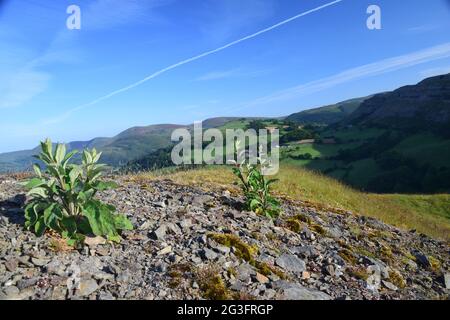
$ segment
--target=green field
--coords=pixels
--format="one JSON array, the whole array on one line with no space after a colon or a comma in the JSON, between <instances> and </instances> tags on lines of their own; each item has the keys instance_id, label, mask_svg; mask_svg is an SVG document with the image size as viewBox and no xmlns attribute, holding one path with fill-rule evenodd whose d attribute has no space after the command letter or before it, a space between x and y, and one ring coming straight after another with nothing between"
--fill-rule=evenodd
<instances>
[{"instance_id":1,"label":"green field","mask_svg":"<svg viewBox=\"0 0 450 320\"><path fill-rule=\"evenodd\" d=\"M283 162L323 173L331 177L336 178L360 190L367 190L376 180L378 187L384 180L378 180L380 175L385 174L389 168L393 170L397 167L380 167L375 157L387 157L386 155L393 152L410 161L405 165L414 171L411 161L415 163L416 173L420 171L423 165L427 165L427 171L431 168L438 170L449 167L448 159L450 159L450 140L430 133L419 133L412 135L400 136L399 141L391 145L386 143L386 148L381 147L381 151L369 154L365 158L363 153L361 158L344 161L339 156L340 150L355 150L362 146L366 146L369 150L372 145L379 145L387 131L382 129L374 128L347 128L336 130L326 130L321 133L321 137L332 137L336 140L336 144L322 144L318 143L308 144L292 144L281 146L281 157ZM301 159L307 154L311 155L311 160ZM392 130L393 135L399 134ZM407 182L402 183L407 186Z\"/></svg>"}]
</instances>

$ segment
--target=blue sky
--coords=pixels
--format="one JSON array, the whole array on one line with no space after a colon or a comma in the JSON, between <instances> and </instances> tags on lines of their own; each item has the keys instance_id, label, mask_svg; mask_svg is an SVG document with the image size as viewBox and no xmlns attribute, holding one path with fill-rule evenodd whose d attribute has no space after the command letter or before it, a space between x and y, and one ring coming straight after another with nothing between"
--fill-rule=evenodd
<instances>
[{"instance_id":1,"label":"blue sky","mask_svg":"<svg viewBox=\"0 0 450 320\"><path fill-rule=\"evenodd\" d=\"M450 72L450 3L446 0L370 0L344 0L247 39L243 38L297 15L326 4L332 0L70 0L49 1L45 0L5 0L0 8L0 153L34 147L39 140L48 136L57 141L87 140L99 136L111 136L131 126L161 123L187 123L215 116L280 116L322 105L415 83L428 76ZM366 27L367 7L372 4L380 5L382 15L382 30L370 30ZM71 3L81 7L81 30L66 29L67 8ZM181 64L176 64L236 41L241 42ZM174 67L134 86L138 82L170 65Z\"/></svg>"}]
</instances>

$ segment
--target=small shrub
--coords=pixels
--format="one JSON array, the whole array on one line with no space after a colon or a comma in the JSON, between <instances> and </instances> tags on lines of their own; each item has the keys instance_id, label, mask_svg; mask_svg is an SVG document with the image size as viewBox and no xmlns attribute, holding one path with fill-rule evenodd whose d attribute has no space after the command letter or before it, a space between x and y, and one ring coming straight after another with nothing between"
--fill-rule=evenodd
<instances>
[{"instance_id":1,"label":"small shrub","mask_svg":"<svg viewBox=\"0 0 450 320\"><path fill-rule=\"evenodd\" d=\"M133 230L131 222L123 214L116 214L116 208L95 199L97 192L117 187L114 182L106 182L100 181L104 165L98 164L101 154L94 149L92 151L84 150L81 165L68 163L77 152L76 150L66 154L66 148L64 144L58 144L53 153L53 145L48 138L45 142L41 142L41 151L37 158L45 164L45 171L36 163L33 167L37 177L33 178L25 183L25 187L29 190L28 194L32 198L25 208L26 228L33 229L38 236L42 235L47 229L53 230L62 235L71 246L82 243L86 235L93 234L97 236L105 236L109 240L120 242L119 230Z\"/></svg>"},{"instance_id":2,"label":"small shrub","mask_svg":"<svg viewBox=\"0 0 450 320\"><path fill-rule=\"evenodd\" d=\"M281 209L279 201L270 194L270 185L276 182L276 179L267 179L262 172L263 167L267 164L260 158L258 158L258 164L254 165L253 164L245 163L245 158L240 164L235 161L230 161L235 165L232 169L235 176L239 178L240 185L246 199L246 207L250 210L258 214L262 214L273 219L279 216ZM235 145L236 153L239 145L239 140Z\"/></svg>"}]
</instances>

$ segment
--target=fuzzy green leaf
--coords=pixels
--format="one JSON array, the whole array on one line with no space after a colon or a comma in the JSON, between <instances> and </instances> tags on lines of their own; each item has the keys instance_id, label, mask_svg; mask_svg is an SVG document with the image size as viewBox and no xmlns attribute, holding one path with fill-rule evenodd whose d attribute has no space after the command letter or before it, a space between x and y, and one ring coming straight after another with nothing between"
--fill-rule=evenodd
<instances>
[{"instance_id":1,"label":"fuzzy green leaf","mask_svg":"<svg viewBox=\"0 0 450 320\"><path fill-rule=\"evenodd\" d=\"M42 236L46 229L46 226L44 221L44 217L42 215L36 222L35 226L34 224L35 230L35 232L37 236Z\"/></svg>"},{"instance_id":2,"label":"fuzzy green leaf","mask_svg":"<svg viewBox=\"0 0 450 320\"><path fill-rule=\"evenodd\" d=\"M56 148L55 153L54 160L55 158L56 163L61 164L61 163L64 159L66 154L66 146L63 144L58 144Z\"/></svg>"},{"instance_id":3,"label":"fuzzy green leaf","mask_svg":"<svg viewBox=\"0 0 450 320\"><path fill-rule=\"evenodd\" d=\"M108 206L98 201L92 200L85 206L83 213L83 215L88 218L91 227L94 234L98 236L114 236L118 235L116 228L113 214Z\"/></svg>"},{"instance_id":4,"label":"fuzzy green leaf","mask_svg":"<svg viewBox=\"0 0 450 320\"><path fill-rule=\"evenodd\" d=\"M39 178L34 178L26 182L25 187L26 188L30 190L36 187L43 186L41 185L45 184L45 181Z\"/></svg>"},{"instance_id":5,"label":"fuzzy green leaf","mask_svg":"<svg viewBox=\"0 0 450 320\"><path fill-rule=\"evenodd\" d=\"M46 189L42 187L38 187L31 189L28 193L28 195L33 196L35 195L39 196L43 198L47 198Z\"/></svg>"},{"instance_id":6,"label":"fuzzy green leaf","mask_svg":"<svg viewBox=\"0 0 450 320\"><path fill-rule=\"evenodd\" d=\"M40 166L37 164L33 164L33 169L36 175L40 178L42 177L42 172Z\"/></svg>"},{"instance_id":7,"label":"fuzzy green leaf","mask_svg":"<svg viewBox=\"0 0 450 320\"><path fill-rule=\"evenodd\" d=\"M124 214L115 214L114 217L115 227L120 230L133 230L133 226L132 224Z\"/></svg>"},{"instance_id":8,"label":"fuzzy green leaf","mask_svg":"<svg viewBox=\"0 0 450 320\"><path fill-rule=\"evenodd\" d=\"M108 190L112 189L116 189L118 187L117 183L116 183L112 181L104 182L101 181L96 184L96 189L100 191Z\"/></svg>"}]
</instances>

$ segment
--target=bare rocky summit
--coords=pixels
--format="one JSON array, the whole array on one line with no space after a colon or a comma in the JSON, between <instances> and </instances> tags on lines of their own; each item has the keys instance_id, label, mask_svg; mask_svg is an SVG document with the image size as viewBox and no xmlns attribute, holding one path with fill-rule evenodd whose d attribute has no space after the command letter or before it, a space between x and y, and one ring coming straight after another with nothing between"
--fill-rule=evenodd
<instances>
[{"instance_id":1,"label":"bare rocky summit","mask_svg":"<svg viewBox=\"0 0 450 320\"><path fill-rule=\"evenodd\" d=\"M55 235L49 233L38 239L32 232L24 230L22 204L27 200L15 176L0 176L0 299L303 299L448 299L450 282L449 244L411 231L403 231L373 219L338 210L323 208L304 202L282 199L284 215L275 221L242 210L242 199L232 189L202 190L197 188L177 185L170 180L142 181L126 177L115 177L121 188L101 194L101 199L114 205L134 223L135 230L122 233L123 241L119 244L106 243L102 238L89 238L84 249L73 250Z\"/></svg>"}]
</instances>

